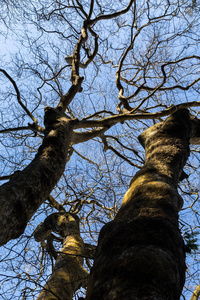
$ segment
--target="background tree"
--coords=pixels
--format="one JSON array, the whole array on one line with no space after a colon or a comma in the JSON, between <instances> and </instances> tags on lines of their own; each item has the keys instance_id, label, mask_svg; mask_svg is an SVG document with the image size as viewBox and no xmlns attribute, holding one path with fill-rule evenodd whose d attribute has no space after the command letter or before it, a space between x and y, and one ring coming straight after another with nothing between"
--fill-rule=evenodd
<instances>
[{"instance_id":1,"label":"background tree","mask_svg":"<svg viewBox=\"0 0 200 300\"><path fill-rule=\"evenodd\" d=\"M23 171L25 167L29 166L43 141L43 150L46 144L45 140L54 128L47 117L46 132L43 127L44 109L46 105L65 111L68 118L79 119L73 124L65 171L53 170L61 173L51 185L52 195L44 194L40 200L34 195L38 202L35 207L30 204L25 210L30 213L28 226L17 240L12 240L1 247L1 296L5 299L36 299L51 273L59 252L63 247L63 236L58 229L51 228L44 240L35 241L33 234L38 225L54 212L68 212L78 215L80 220L80 232L85 244L96 245L100 228L114 218L121 205L122 199L134 174L140 169L144 162L144 152L136 137L150 126L163 120L179 107L190 108L190 112L198 117L199 97L199 58L198 52L199 30L199 11L197 6L193 7L192 1L127 1L30 1L24 6L22 1L1 1L1 39L4 43L1 62L1 150L2 180L8 181L0 188L12 216L13 202L5 190L26 178L33 183L35 179ZM180 214L180 226L191 251L198 242L191 239L198 232L199 224L198 199L199 173L198 147L192 146L189 160L184 170L190 177L179 184L179 191L184 200L184 206ZM194 250L187 257L187 278L183 295L187 300L199 282L198 249ZM83 267L88 270L91 266L91 256L87 252ZM10 235L17 228L7 217ZM24 180L23 192L28 187L26 195L31 190ZM77 292L80 296L85 291L81 289ZM1 216L5 221L5 210ZM2 234L6 227L1 226ZM10 55L6 49L10 49ZM63 172L62 178L58 180Z\"/></svg>"}]
</instances>

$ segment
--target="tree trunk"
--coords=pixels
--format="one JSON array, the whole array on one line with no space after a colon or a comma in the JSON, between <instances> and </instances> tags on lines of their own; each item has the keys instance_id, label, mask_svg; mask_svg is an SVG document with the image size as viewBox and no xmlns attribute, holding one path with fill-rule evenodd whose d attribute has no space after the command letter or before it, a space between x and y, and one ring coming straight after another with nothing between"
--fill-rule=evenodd
<instances>
[{"instance_id":1,"label":"tree trunk","mask_svg":"<svg viewBox=\"0 0 200 300\"><path fill-rule=\"evenodd\" d=\"M192 130L191 119L188 110L182 109L167 118L165 122L154 125L143 133L139 138L146 151L146 161L142 169L133 177L129 189L125 195L120 209L115 219L103 227L100 233L97 250L89 282L86 300L92 300L137 299L150 300L179 300L185 280L185 256L184 243L178 226L178 212L182 206L182 199L177 191L177 185L185 163L189 155L189 142Z\"/></svg>"},{"instance_id":2,"label":"tree trunk","mask_svg":"<svg viewBox=\"0 0 200 300\"><path fill-rule=\"evenodd\" d=\"M56 260L55 266L51 276L50 277L44 287L37 299L38 300L71 300L74 294L81 286L85 286L88 278L88 272L83 268L84 246L83 240L80 236L79 223L79 219L75 215L68 213L56 213L47 217L43 223L39 225L34 234L36 241L42 241L46 239L50 235L52 231L60 235L64 238L63 247L61 251Z\"/></svg>"},{"instance_id":3,"label":"tree trunk","mask_svg":"<svg viewBox=\"0 0 200 300\"><path fill-rule=\"evenodd\" d=\"M4 184L0 188L0 245L4 244L10 240L18 237L23 233L27 223L39 207L46 199L60 178L64 171L67 158L68 149L74 120L70 120L61 112L57 109L47 107L45 110L45 136L42 144L38 150L38 152L32 162L22 171L11 177L10 181Z\"/></svg>"}]
</instances>

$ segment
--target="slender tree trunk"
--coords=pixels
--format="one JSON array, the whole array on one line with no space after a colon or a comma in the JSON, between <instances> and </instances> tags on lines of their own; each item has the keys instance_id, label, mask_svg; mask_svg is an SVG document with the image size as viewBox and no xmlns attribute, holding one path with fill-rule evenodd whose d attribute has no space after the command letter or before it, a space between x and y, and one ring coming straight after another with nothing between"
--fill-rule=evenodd
<instances>
[{"instance_id":1,"label":"slender tree trunk","mask_svg":"<svg viewBox=\"0 0 200 300\"><path fill-rule=\"evenodd\" d=\"M39 149L37 154L31 163L23 170L12 177L9 182L3 184L0 188L0 245L4 244L10 240L18 237L23 233L27 223L39 207L46 199L60 178L64 171L67 158L67 154L72 130L73 120L69 120L64 114L57 109L47 107L45 110L45 122L46 133L42 144Z\"/></svg>"},{"instance_id":2,"label":"slender tree trunk","mask_svg":"<svg viewBox=\"0 0 200 300\"><path fill-rule=\"evenodd\" d=\"M37 299L38 300L71 300L74 294L81 286L85 286L88 278L88 272L83 268L84 246L83 240L80 236L79 224L79 220L76 216L69 213L56 213L47 217L43 223L39 225L34 234L36 241L42 241L48 238L52 231L60 235L64 238L63 247L61 251L56 260L55 266L51 276L50 277L44 287Z\"/></svg>"},{"instance_id":3,"label":"slender tree trunk","mask_svg":"<svg viewBox=\"0 0 200 300\"><path fill-rule=\"evenodd\" d=\"M178 212L182 206L182 199L177 191L177 185L183 169L189 154L189 142L192 130L191 121L188 110L181 109L169 117L162 123L154 125L143 133L139 138L146 151L146 161L142 169L133 177L129 189L124 197L122 206L114 220L103 227L100 233L94 264L89 281L86 300L123 300L130 299L139 300L179 300L185 280L185 256L184 245L178 223Z\"/></svg>"}]
</instances>

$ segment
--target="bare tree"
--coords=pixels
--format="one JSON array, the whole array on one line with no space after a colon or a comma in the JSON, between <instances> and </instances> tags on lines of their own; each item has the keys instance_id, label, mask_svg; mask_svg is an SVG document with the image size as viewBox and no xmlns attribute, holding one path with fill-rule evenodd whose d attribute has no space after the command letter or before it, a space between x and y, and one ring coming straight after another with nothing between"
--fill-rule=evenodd
<instances>
[{"instance_id":1,"label":"bare tree","mask_svg":"<svg viewBox=\"0 0 200 300\"><path fill-rule=\"evenodd\" d=\"M197 5L191 1L79 1L38 0L29 2L25 5L21 2L3 1L1 5L2 35L7 37L6 43L16 47L11 59L6 52L1 61L1 154L2 176L0 221L0 239L2 247L2 293L2 298L77 299L88 285L87 299L187 299L199 284L198 257L199 206L198 202L199 150L199 67L200 57L198 53L199 27L199 13ZM98 243L93 270L87 283L98 238ZM185 289L185 251L191 252L186 258L187 268ZM5 8L9 8L9 15L5 14ZM44 128L42 123L45 109ZM142 145L146 152L146 161L143 150Z\"/></svg>"}]
</instances>

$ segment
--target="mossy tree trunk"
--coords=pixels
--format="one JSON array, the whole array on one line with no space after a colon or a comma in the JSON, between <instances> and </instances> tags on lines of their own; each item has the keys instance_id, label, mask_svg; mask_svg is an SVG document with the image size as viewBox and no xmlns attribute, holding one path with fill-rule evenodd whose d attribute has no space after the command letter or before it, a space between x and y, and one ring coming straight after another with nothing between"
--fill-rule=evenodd
<instances>
[{"instance_id":1,"label":"mossy tree trunk","mask_svg":"<svg viewBox=\"0 0 200 300\"><path fill-rule=\"evenodd\" d=\"M189 155L189 143L195 124L187 109L182 109L167 118L165 122L154 125L138 137L146 152L146 162L140 171L136 173L131 182L130 187L124 197L122 205L115 219L103 227L100 233L94 264L90 277L86 300L142 299L147 300L179 300L185 280L185 254L184 243L179 229L178 218L178 212L182 206L182 199L178 193L177 188L178 182L185 164Z\"/></svg>"},{"instance_id":2,"label":"mossy tree trunk","mask_svg":"<svg viewBox=\"0 0 200 300\"><path fill-rule=\"evenodd\" d=\"M52 273L41 292L37 299L38 300L71 300L74 294L81 286L85 287L88 277L88 273L83 267L83 258L85 254L85 247L82 239L80 235L79 223L79 219L76 215L64 212L59 213L55 213L47 217L44 222L40 224L37 228L34 233L35 240L39 242L39 241L44 243L44 241L51 237L51 233L54 232L60 235L63 239L63 248L59 253L56 258L55 265ZM53 248L53 252L55 251Z\"/></svg>"},{"instance_id":3,"label":"mossy tree trunk","mask_svg":"<svg viewBox=\"0 0 200 300\"><path fill-rule=\"evenodd\" d=\"M67 155L72 133L72 128L75 121L67 118L59 109L46 107L45 112L45 117L44 121L45 125L45 136L42 144L38 150L38 152L32 162L23 170L15 174L7 183L3 184L0 188L0 246L6 243L11 239L19 237L23 232L28 222L39 207L47 198L54 187L59 180L64 171L67 159Z\"/></svg>"}]
</instances>

